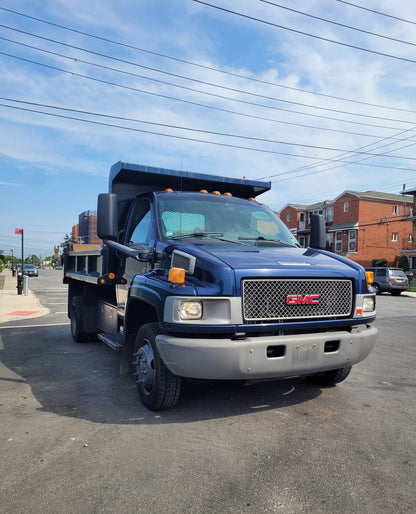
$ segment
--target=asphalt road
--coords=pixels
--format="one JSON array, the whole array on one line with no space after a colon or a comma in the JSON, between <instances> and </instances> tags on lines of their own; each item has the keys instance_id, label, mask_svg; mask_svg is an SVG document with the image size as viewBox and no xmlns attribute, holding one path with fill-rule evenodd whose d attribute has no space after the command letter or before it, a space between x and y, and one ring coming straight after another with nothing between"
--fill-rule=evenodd
<instances>
[{"instance_id":1,"label":"asphalt road","mask_svg":"<svg viewBox=\"0 0 416 514\"><path fill-rule=\"evenodd\" d=\"M132 512L165 513L404 513L416 511L416 404L415 385L416 343L416 298L378 296L378 326L380 334L375 350L365 361L355 366L347 380L334 388L319 388L300 378L245 386L220 382L188 383L175 410L150 413L139 402L133 378L119 376L119 355L99 342L79 344L72 342L66 311L66 292L61 273L41 270L39 278L31 279L30 286L51 313L41 318L0 325L0 512L5 513L128 513Z\"/></svg>"}]
</instances>

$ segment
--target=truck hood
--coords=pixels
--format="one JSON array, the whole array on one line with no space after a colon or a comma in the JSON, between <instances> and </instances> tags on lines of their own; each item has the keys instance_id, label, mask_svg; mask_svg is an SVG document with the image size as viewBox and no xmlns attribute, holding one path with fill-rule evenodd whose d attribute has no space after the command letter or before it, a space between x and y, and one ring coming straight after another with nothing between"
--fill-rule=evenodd
<instances>
[{"instance_id":1,"label":"truck hood","mask_svg":"<svg viewBox=\"0 0 416 514\"><path fill-rule=\"evenodd\" d=\"M288 276L333 276L357 277L357 272L362 268L355 263L330 252L312 249L281 247L252 247L235 250L226 249L222 246L214 249L205 248L213 256L232 268L237 273L250 274L267 276L271 275Z\"/></svg>"},{"instance_id":2,"label":"truck hood","mask_svg":"<svg viewBox=\"0 0 416 514\"><path fill-rule=\"evenodd\" d=\"M190 244L177 245L177 249L187 253L192 254L196 257L196 277L209 276L212 290L207 290L205 294L239 294L241 281L245 278L340 278L351 279L355 284L356 293L366 292L367 288L365 272L361 266L354 262L330 252L308 248L251 246L241 246L218 244ZM201 288L206 288L208 284L199 282L196 286L200 294L204 294Z\"/></svg>"}]
</instances>

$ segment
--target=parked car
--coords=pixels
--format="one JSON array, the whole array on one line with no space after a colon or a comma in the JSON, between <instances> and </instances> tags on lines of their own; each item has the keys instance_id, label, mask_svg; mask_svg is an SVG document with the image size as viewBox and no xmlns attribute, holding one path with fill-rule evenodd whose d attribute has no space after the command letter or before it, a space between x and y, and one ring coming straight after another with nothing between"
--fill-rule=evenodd
<instances>
[{"instance_id":1,"label":"parked car","mask_svg":"<svg viewBox=\"0 0 416 514\"><path fill-rule=\"evenodd\" d=\"M26 264L24 265L23 274L29 276L29 277L33 276L38 277L38 271L36 266L32 264Z\"/></svg>"},{"instance_id":2,"label":"parked car","mask_svg":"<svg viewBox=\"0 0 416 514\"><path fill-rule=\"evenodd\" d=\"M365 270L374 272L374 282L372 285L377 295L383 292L389 292L393 295L400 295L402 291L407 291L409 287L409 282L405 273L402 268L382 267L370 267Z\"/></svg>"}]
</instances>

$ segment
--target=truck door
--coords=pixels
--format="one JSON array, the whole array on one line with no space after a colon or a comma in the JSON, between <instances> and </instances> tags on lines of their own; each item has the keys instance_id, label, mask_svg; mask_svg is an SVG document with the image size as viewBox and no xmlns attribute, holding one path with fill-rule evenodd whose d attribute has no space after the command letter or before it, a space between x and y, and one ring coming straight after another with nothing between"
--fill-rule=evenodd
<instances>
[{"instance_id":1,"label":"truck door","mask_svg":"<svg viewBox=\"0 0 416 514\"><path fill-rule=\"evenodd\" d=\"M131 209L124 235L124 244L132 248L140 248L145 251L154 245L154 237L151 206L148 199L137 199ZM121 264L124 268L123 275L127 283L117 285L117 299L119 315L124 317L125 308L129 289L131 282L135 275L144 273L150 269L151 265L149 262L143 262L130 256L125 256Z\"/></svg>"}]
</instances>

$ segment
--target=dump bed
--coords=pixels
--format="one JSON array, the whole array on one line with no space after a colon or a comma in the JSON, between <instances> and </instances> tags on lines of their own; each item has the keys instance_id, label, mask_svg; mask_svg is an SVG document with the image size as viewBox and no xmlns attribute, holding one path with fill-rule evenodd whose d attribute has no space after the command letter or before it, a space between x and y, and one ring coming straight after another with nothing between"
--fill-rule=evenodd
<instances>
[{"instance_id":1,"label":"dump bed","mask_svg":"<svg viewBox=\"0 0 416 514\"><path fill-rule=\"evenodd\" d=\"M128 163L118 162L111 167L109 182L109 192L117 194L118 201L133 197L146 192L163 190L169 188L178 191L195 191L206 190L210 192L217 190L222 193L228 192L235 196L243 198L254 197L271 189L271 183L267 182L225 177L179 170L160 168Z\"/></svg>"}]
</instances>

